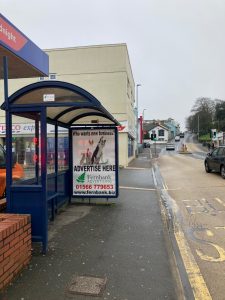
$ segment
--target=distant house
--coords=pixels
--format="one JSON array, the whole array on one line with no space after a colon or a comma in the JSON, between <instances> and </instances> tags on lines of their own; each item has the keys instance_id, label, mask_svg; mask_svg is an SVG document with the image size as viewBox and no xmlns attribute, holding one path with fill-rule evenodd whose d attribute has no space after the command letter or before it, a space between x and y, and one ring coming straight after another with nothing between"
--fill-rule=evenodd
<instances>
[{"instance_id":1,"label":"distant house","mask_svg":"<svg viewBox=\"0 0 225 300\"><path fill-rule=\"evenodd\" d=\"M169 132L170 132L168 127L159 123L154 123L148 124L148 123L143 125L144 135L144 142L148 142L153 143L154 141L155 140L151 140L151 134L156 135L156 142L159 143L165 143L168 141L169 137ZM146 138L147 137L149 138Z\"/></svg>"},{"instance_id":2,"label":"distant house","mask_svg":"<svg viewBox=\"0 0 225 300\"><path fill-rule=\"evenodd\" d=\"M162 121L162 124L169 128L170 133L169 135L169 139L170 139L174 138L177 134L178 136L180 132L180 127L178 123L173 119L172 118L168 118L167 120Z\"/></svg>"}]
</instances>

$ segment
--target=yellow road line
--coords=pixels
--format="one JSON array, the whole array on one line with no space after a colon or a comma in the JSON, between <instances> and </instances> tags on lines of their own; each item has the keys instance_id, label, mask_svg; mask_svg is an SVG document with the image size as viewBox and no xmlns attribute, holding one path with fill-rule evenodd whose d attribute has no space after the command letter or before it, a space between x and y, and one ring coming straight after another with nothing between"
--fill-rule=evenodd
<instances>
[{"instance_id":1,"label":"yellow road line","mask_svg":"<svg viewBox=\"0 0 225 300\"><path fill-rule=\"evenodd\" d=\"M194 294L195 300L212 300L211 296L208 289L203 277L198 266L196 262L189 246L186 240L183 232L179 224L175 224L176 228L175 232L175 237L181 254L186 271L192 288Z\"/></svg>"},{"instance_id":2,"label":"yellow road line","mask_svg":"<svg viewBox=\"0 0 225 300\"><path fill-rule=\"evenodd\" d=\"M215 200L222 205L225 206L225 205L224 201L217 197L216 196Z\"/></svg>"},{"instance_id":3,"label":"yellow road line","mask_svg":"<svg viewBox=\"0 0 225 300\"><path fill-rule=\"evenodd\" d=\"M207 229L206 232L207 236L212 237L214 235L212 231Z\"/></svg>"}]
</instances>

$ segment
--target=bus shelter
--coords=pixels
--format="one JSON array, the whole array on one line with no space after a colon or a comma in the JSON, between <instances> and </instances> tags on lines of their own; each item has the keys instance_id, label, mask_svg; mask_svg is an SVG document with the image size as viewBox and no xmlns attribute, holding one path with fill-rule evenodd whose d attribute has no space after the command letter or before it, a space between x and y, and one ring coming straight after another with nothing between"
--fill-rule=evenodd
<instances>
[{"instance_id":1,"label":"bus shelter","mask_svg":"<svg viewBox=\"0 0 225 300\"><path fill-rule=\"evenodd\" d=\"M46 252L48 243L48 221L54 218L59 207L71 201L71 197L118 197L118 145L117 128L118 122L102 105L96 98L84 89L69 83L58 81L41 81L22 88L10 96L7 101L1 107L9 115L6 119L7 139L6 150L7 160L6 169L7 173L6 184L7 211L11 213L31 214L32 226L32 241L42 242L43 252ZM103 150L108 139L114 146L114 156L115 164L103 162ZM25 135L17 139L18 124L22 124L30 132L28 142ZM109 179L112 177L115 182L114 191L110 192L112 184L100 184L99 178ZM14 177L13 172L15 165L21 165L23 172L21 177ZM101 176L102 171L113 172L114 176ZM98 171L101 175L87 175L90 170ZM85 176L89 178L89 184L84 184ZM85 151L80 150L83 144L85 147ZM95 143L94 151L89 151ZM110 136L104 139L105 134ZM96 177L98 181L92 182Z\"/></svg>"}]
</instances>

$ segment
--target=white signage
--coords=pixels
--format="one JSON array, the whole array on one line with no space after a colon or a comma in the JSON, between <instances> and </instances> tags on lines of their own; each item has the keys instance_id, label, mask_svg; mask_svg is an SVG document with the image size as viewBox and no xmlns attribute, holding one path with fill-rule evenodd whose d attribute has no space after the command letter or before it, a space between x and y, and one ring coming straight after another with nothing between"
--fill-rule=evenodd
<instances>
[{"instance_id":1,"label":"white signage","mask_svg":"<svg viewBox=\"0 0 225 300\"><path fill-rule=\"evenodd\" d=\"M116 174L115 139L115 129L104 129L74 129L73 132L73 196L90 197L110 197L116 196Z\"/></svg>"},{"instance_id":2,"label":"white signage","mask_svg":"<svg viewBox=\"0 0 225 300\"><path fill-rule=\"evenodd\" d=\"M43 101L46 102L50 102L55 101L55 94L44 94L43 97Z\"/></svg>"},{"instance_id":3,"label":"white signage","mask_svg":"<svg viewBox=\"0 0 225 300\"><path fill-rule=\"evenodd\" d=\"M12 134L16 136L17 135L33 135L35 132L35 124L29 123L13 123L12 126ZM5 123L0 123L0 136L5 135L6 133L6 127ZM55 128L54 125L48 124L47 127L47 133L53 133L55 132ZM59 134L68 133L68 129L62 127L58 127L58 132Z\"/></svg>"},{"instance_id":4,"label":"white signage","mask_svg":"<svg viewBox=\"0 0 225 300\"><path fill-rule=\"evenodd\" d=\"M13 123L12 126L12 134L34 134L35 132L35 126L34 124L24 123ZM0 123L0 135L5 135L6 133L6 127L5 123Z\"/></svg>"}]
</instances>

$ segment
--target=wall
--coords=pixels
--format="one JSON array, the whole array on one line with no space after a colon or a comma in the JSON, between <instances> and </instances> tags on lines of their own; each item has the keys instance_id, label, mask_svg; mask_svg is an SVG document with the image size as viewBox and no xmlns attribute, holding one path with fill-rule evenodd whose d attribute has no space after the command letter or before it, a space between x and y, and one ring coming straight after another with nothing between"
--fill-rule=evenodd
<instances>
[{"instance_id":1,"label":"wall","mask_svg":"<svg viewBox=\"0 0 225 300\"><path fill-rule=\"evenodd\" d=\"M127 148L128 142L128 135L126 133L123 133L119 134L119 153L120 151L119 160L119 165L122 166L127 166L128 164L128 146Z\"/></svg>"},{"instance_id":2,"label":"wall","mask_svg":"<svg viewBox=\"0 0 225 300\"><path fill-rule=\"evenodd\" d=\"M135 91L135 87L128 51L126 44L115 44L111 45L103 45L83 47L52 49L44 50L49 56L50 68L50 73L55 73L57 80L69 82L83 88L95 96L110 113L119 121L128 121L129 133L136 139L135 128L134 100ZM32 79L27 79L9 80L9 95L20 88L34 82L39 81L39 77ZM120 163L125 166L127 165L128 157L124 158L124 150L119 150ZM3 103L3 81L0 81L0 95ZM0 111L0 123L4 122L5 111Z\"/></svg>"},{"instance_id":3,"label":"wall","mask_svg":"<svg viewBox=\"0 0 225 300\"><path fill-rule=\"evenodd\" d=\"M31 222L30 215L4 214L0 214L0 289L2 289L8 285L13 279L29 262L31 258Z\"/></svg>"}]
</instances>

